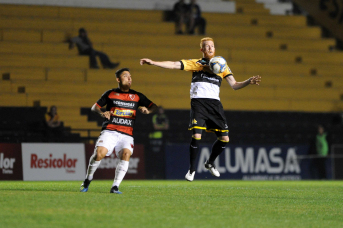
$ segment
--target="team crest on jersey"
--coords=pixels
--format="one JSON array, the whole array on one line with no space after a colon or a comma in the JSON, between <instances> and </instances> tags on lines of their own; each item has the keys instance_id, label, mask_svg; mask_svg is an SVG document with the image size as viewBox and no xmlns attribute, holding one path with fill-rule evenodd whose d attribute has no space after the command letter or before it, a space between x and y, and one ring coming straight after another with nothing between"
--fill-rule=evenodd
<instances>
[{"instance_id":1,"label":"team crest on jersey","mask_svg":"<svg viewBox=\"0 0 343 228\"><path fill-rule=\"evenodd\" d=\"M192 124L197 124L197 122L194 118L192 121Z\"/></svg>"},{"instance_id":2,"label":"team crest on jersey","mask_svg":"<svg viewBox=\"0 0 343 228\"><path fill-rule=\"evenodd\" d=\"M125 117L132 117L134 113L134 111L132 110L121 110L117 109L114 111L114 115L116 116Z\"/></svg>"},{"instance_id":3,"label":"team crest on jersey","mask_svg":"<svg viewBox=\"0 0 343 228\"><path fill-rule=\"evenodd\" d=\"M129 94L129 98L132 100L136 99L135 98L135 94Z\"/></svg>"}]
</instances>

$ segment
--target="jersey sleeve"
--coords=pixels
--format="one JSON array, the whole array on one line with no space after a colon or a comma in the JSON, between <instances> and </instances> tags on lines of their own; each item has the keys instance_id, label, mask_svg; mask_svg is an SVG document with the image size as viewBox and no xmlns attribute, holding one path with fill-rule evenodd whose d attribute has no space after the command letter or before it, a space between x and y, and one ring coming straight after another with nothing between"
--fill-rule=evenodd
<instances>
[{"instance_id":1,"label":"jersey sleeve","mask_svg":"<svg viewBox=\"0 0 343 228\"><path fill-rule=\"evenodd\" d=\"M231 75L233 75L233 74L230 68L229 67L228 65L226 69L222 74L223 74L223 78L225 78Z\"/></svg>"},{"instance_id":2,"label":"jersey sleeve","mask_svg":"<svg viewBox=\"0 0 343 228\"><path fill-rule=\"evenodd\" d=\"M141 93L137 93L140 99L139 98L138 106L144 106L148 108L152 106L154 103L150 100L143 94Z\"/></svg>"},{"instance_id":3,"label":"jersey sleeve","mask_svg":"<svg viewBox=\"0 0 343 228\"><path fill-rule=\"evenodd\" d=\"M188 71L199 71L203 69L203 66L200 64L196 62L200 60L198 59L191 59L189 60L183 60L179 61L181 62L181 70Z\"/></svg>"},{"instance_id":4,"label":"jersey sleeve","mask_svg":"<svg viewBox=\"0 0 343 228\"><path fill-rule=\"evenodd\" d=\"M102 107L106 105L107 103L108 96L111 91L112 90L109 90L105 92L96 103L99 107Z\"/></svg>"}]
</instances>

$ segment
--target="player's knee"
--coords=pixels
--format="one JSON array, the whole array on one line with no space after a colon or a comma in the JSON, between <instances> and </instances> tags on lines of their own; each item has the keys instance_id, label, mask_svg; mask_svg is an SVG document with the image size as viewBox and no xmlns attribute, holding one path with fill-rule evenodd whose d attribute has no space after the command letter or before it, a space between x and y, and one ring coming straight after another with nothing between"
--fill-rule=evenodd
<instances>
[{"instance_id":1,"label":"player's knee","mask_svg":"<svg viewBox=\"0 0 343 228\"><path fill-rule=\"evenodd\" d=\"M132 153L130 150L126 149L127 150L124 149L121 154L121 160L129 161L130 158Z\"/></svg>"},{"instance_id":2,"label":"player's knee","mask_svg":"<svg viewBox=\"0 0 343 228\"><path fill-rule=\"evenodd\" d=\"M197 140L201 140L201 134L193 134L192 137L193 139Z\"/></svg>"},{"instance_id":3,"label":"player's knee","mask_svg":"<svg viewBox=\"0 0 343 228\"><path fill-rule=\"evenodd\" d=\"M95 160L98 161L102 160L106 155L108 151L107 148L103 147L97 147L96 151L96 155Z\"/></svg>"},{"instance_id":4,"label":"player's knee","mask_svg":"<svg viewBox=\"0 0 343 228\"><path fill-rule=\"evenodd\" d=\"M219 140L223 142L228 143L229 141L229 136L222 136L218 137L218 141Z\"/></svg>"}]
</instances>

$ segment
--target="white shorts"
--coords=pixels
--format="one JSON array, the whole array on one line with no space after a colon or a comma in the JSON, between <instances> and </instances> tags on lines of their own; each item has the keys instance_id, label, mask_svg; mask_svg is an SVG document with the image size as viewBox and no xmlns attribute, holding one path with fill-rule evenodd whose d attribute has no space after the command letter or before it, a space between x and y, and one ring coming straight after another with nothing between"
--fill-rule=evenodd
<instances>
[{"instance_id":1,"label":"white shorts","mask_svg":"<svg viewBox=\"0 0 343 228\"><path fill-rule=\"evenodd\" d=\"M106 156L109 156L115 151L116 156L119 157L119 152L125 148L130 150L131 152L131 156L133 153L134 141L132 136L130 136L114 131L105 130L103 131L102 131L96 143L95 148L99 146L100 146L104 147L108 149L108 154L107 152Z\"/></svg>"}]
</instances>

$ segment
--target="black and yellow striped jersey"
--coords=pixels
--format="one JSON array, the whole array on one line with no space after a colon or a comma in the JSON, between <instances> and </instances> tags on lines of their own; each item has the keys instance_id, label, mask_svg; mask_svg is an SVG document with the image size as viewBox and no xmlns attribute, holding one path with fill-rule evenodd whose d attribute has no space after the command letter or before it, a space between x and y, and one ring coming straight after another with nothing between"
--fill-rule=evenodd
<instances>
[{"instance_id":1,"label":"black and yellow striped jersey","mask_svg":"<svg viewBox=\"0 0 343 228\"><path fill-rule=\"evenodd\" d=\"M219 95L222 79L233 74L228 66L223 73L215 74L209 69L209 60L203 58L199 59L181 60L181 70L190 71L192 72L192 79L190 93L190 98L208 98L213 99L220 100Z\"/></svg>"}]
</instances>

